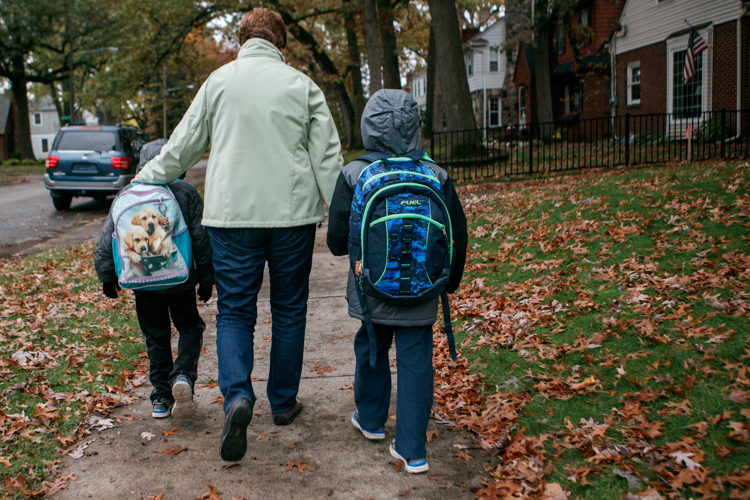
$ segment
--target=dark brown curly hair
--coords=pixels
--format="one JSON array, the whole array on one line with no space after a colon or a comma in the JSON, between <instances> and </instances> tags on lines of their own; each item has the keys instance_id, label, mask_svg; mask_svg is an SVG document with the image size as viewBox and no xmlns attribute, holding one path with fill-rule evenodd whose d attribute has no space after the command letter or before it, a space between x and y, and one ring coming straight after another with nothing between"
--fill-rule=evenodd
<instances>
[{"instance_id":1,"label":"dark brown curly hair","mask_svg":"<svg viewBox=\"0 0 750 500\"><path fill-rule=\"evenodd\" d=\"M280 14L272 10L266 8L258 7L244 14L240 22L239 33L239 37L240 45L244 45L246 41L252 38L262 38L274 44L278 49L282 49L286 46L287 36L286 26Z\"/></svg>"}]
</instances>

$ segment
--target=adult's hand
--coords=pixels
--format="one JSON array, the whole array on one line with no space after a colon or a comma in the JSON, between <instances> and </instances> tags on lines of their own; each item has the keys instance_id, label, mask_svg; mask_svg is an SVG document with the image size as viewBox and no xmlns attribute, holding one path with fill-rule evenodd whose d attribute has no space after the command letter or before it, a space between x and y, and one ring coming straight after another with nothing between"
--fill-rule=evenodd
<instances>
[{"instance_id":1,"label":"adult's hand","mask_svg":"<svg viewBox=\"0 0 750 500\"><path fill-rule=\"evenodd\" d=\"M104 295L110 298L114 299L118 299L118 292L121 288L117 280L114 280L103 283L102 287L102 291Z\"/></svg>"}]
</instances>

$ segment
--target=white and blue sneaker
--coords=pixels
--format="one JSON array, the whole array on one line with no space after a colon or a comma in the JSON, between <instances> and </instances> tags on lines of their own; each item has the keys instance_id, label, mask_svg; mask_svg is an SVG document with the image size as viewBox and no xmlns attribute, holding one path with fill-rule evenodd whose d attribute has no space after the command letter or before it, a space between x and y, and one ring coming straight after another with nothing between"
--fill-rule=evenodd
<instances>
[{"instance_id":1,"label":"white and blue sneaker","mask_svg":"<svg viewBox=\"0 0 750 500\"><path fill-rule=\"evenodd\" d=\"M172 391L172 395L175 401L171 411L173 417L181 419L185 418L189 418L193 416L195 412L195 405L193 398L192 386L188 378L184 375L179 375L173 380Z\"/></svg>"},{"instance_id":2,"label":"white and blue sneaker","mask_svg":"<svg viewBox=\"0 0 750 500\"><path fill-rule=\"evenodd\" d=\"M373 430L369 430L362 428L359 422L358 413L356 410L352 415L351 420L352 424L359 430L360 430L365 437L370 440L381 440L385 438L385 432L383 427Z\"/></svg>"},{"instance_id":3,"label":"white and blue sneaker","mask_svg":"<svg viewBox=\"0 0 750 500\"><path fill-rule=\"evenodd\" d=\"M391 456L401 461L405 464L406 471L410 473L415 474L426 472L430 469L425 458L413 459L408 459L403 457L396 451L395 446L395 439L391 442L390 449Z\"/></svg>"},{"instance_id":4,"label":"white and blue sneaker","mask_svg":"<svg viewBox=\"0 0 750 500\"><path fill-rule=\"evenodd\" d=\"M152 404L152 418L165 418L170 416L171 412L174 402L168 400L163 398L157 398Z\"/></svg>"}]
</instances>

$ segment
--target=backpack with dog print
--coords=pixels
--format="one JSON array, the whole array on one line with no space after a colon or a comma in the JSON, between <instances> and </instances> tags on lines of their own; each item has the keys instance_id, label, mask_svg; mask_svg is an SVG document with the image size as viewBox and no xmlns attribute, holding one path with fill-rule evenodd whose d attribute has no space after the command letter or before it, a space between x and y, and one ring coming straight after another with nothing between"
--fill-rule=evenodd
<instances>
[{"instance_id":1,"label":"backpack with dog print","mask_svg":"<svg viewBox=\"0 0 750 500\"><path fill-rule=\"evenodd\" d=\"M390 304L408 307L426 302L440 296L443 302L444 320L451 356L455 359L455 350L451 327L446 287L450 274L453 254L452 227L441 183L427 163L432 162L423 150L417 150L404 157L391 158L381 153L372 153L359 158L370 163L361 173L354 189L349 224L349 252L351 268L354 272L361 309L371 344L371 366L375 363L374 329L368 312L365 295L373 297Z\"/></svg>"},{"instance_id":2,"label":"backpack with dog print","mask_svg":"<svg viewBox=\"0 0 750 500\"><path fill-rule=\"evenodd\" d=\"M160 185L133 183L131 188L120 193L113 203L111 212L115 227L112 246L116 272L120 286L125 289L140 290L164 290L188 281L191 266L193 262L191 241L187 225L172 191L167 185Z\"/></svg>"}]
</instances>

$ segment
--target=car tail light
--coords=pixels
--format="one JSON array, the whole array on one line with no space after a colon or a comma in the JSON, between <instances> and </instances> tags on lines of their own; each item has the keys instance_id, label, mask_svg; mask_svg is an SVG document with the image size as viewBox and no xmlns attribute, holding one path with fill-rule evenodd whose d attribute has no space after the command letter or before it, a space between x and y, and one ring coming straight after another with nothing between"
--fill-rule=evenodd
<instances>
[{"instance_id":1,"label":"car tail light","mask_svg":"<svg viewBox=\"0 0 750 500\"><path fill-rule=\"evenodd\" d=\"M45 164L46 168L51 169L56 168L58 164L59 160L59 156L48 156L45 162Z\"/></svg>"},{"instance_id":2,"label":"car tail light","mask_svg":"<svg viewBox=\"0 0 750 500\"><path fill-rule=\"evenodd\" d=\"M130 165L130 158L125 156L112 156L111 159L112 164L115 169L128 169Z\"/></svg>"}]
</instances>

